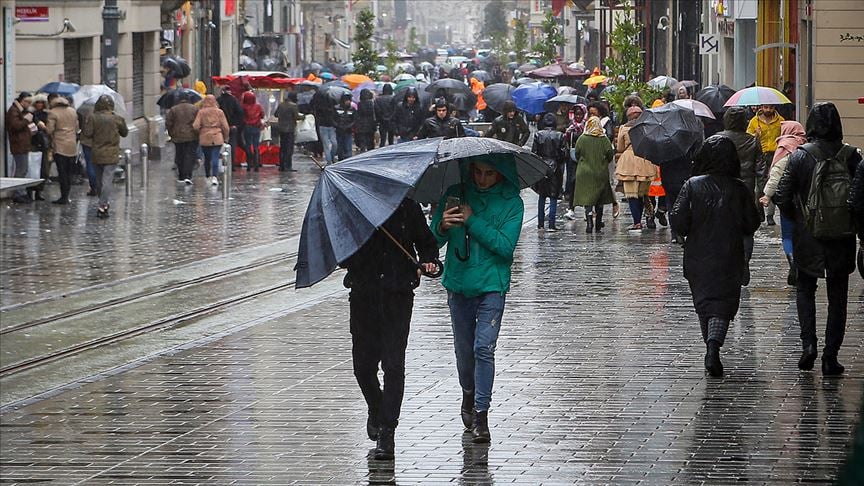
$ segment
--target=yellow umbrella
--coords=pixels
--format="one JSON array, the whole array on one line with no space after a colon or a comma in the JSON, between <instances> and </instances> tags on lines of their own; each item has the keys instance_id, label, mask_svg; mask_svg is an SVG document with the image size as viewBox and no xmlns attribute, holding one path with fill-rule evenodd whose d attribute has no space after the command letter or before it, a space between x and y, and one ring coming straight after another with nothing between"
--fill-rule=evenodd
<instances>
[{"instance_id":1,"label":"yellow umbrella","mask_svg":"<svg viewBox=\"0 0 864 486\"><path fill-rule=\"evenodd\" d=\"M373 80L367 76L360 74L347 74L340 79L349 85L351 89L353 89L366 82L373 82Z\"/></svg>"},{"instance_id":2,"label":"yellow umbrella","mask_svg":"<svg viewBox=\"0 0 864 486\"><path fill-rule=\"evenodd\" d=\"M607 79L607 77L602 75L595 75L586 79L583 83L583 85L589 86L590 85L594 85L605 82Z\"/></svg>"}]
</instances>

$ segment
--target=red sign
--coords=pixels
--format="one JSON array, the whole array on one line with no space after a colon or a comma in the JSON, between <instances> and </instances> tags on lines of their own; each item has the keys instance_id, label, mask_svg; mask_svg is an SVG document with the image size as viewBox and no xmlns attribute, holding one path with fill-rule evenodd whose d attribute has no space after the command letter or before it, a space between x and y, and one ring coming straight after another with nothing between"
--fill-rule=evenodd
<instances>
[{"instance_id":1,"label":"red sign","mask_svg":"<svg viewBox=\"0 0 864 486\"><path fill-rule=\"evenodd\" d=\"M225 7L225 15L226 17L230 17L234 15L236 9L235 0L225 0L224 9Z\"/></svg>"},{"instance_id":2,"label":"red sign","mask_svg":"<svg viewBox=\"0 0 864 486\"><path fill-rule=\"evenodd\" d=\"M15 16L23 22L43 22L49 20L49 7L35 7L19 6L15 8Z\"/></svg>"}]
</instances>

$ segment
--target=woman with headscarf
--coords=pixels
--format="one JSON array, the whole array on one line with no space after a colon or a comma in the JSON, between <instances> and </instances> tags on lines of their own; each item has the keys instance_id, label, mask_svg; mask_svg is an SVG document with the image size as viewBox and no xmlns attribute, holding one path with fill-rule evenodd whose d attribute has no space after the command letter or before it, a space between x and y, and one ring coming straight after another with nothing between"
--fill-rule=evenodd
<instances>
[{"instance_id":1,"label":"woman with headscarf","mask_svg":"<svg viewBox=\"0 0 864 486\"><path fill-rule=\"evenodd\" d=\"M575 148L577 159L576 179L573 198L574 204L585 207L586 233L596 232L600 233L604 225L602 220L603 212L603 205L614 203L614 196L609 180L609 165L612 161L614 156L614 150L597 116L591 116L587 121L584 133L578 138Z\"/></svg>"},{"instance_id":2,"label":"woman with headscarf","mask_svg":"<svg viewBox=\"0 0 864 486\"><path fill-rule=\"evenodd\" d=\"M619 155L615 173L617 181L623 182L624 193L627 198L633 220L633 224L627 230L642 230L641 220L644 208L644 199L648 192L651 182L657 175L656 167L650 161L635 155L630 139L629 131L641 114L643 109L635 105L628 108L626 112L628 122L619 129L616 148Z\"/></svg>"},{"instance_id":3,"label":"woman with headscarf","mask_svg":"<svg viewBox=\"0 0 864 486\"><path fill-rule=\"evenodd\" d=\"M199 136L199 145L204 154L205 175L207 182L213 185L218 185L219 152L223 144L228 138L230 131L230 127L224 113L218 106L215 96L207 94L202 101L202 107L197 113L193 125Z\"/></svg>"},{"instance_id":4,"label":"woman with headscarf","mask_svg":"<svg viewBox=\"0 0 864 486\"><path fill-rule=\"evenodd\" d=\"M775 152L770 171L769 178L763 189L764 195L758 200L763 207L767 207L776 192L777 186L788 164L789 156L801 145L806 142L804 127L796 121L782 121L781 126L781 134L776 140L778 148ZM797 273L795 269L793 255L793 247L794 221L785 217L781 214L781 231L783 247L789 266L789 270L786 283L790 286L795 286L797 282Z\"/></svg>"},{"instance_id":5,"label":"woman with headscarf","mask_svg":"<svg viewBox=\"0 0 864 486\"><path fill-rule=\"evenodd\" d=\"M744 237L755 233L760 224L758 212L748 189L739 178L740 168L735 144L725 136L715 135L706 140L695 156L695 176L685 182L670 214L671 222L681 236L687 237L684 244L684 276L688 280L706 348L704 366L711 376L718 377L724 374L719 352L724 343L730 322L736 316L740 303L741 285L745 276L745 256Z\"/></svg>"}]
</instances>

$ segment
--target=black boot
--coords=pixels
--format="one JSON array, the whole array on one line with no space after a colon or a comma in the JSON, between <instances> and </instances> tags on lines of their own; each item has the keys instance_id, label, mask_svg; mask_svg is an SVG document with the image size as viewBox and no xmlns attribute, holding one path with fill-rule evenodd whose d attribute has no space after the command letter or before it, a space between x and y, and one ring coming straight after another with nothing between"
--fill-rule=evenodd
<instances>
[{"instance_id":1,"label":"black boot","mask_svg":"<svg viewBox=\"0 0 864 486\"><path fill-rule=\"evenodd\" d=\"M471 430L474 422L474 392L465 392L463 389L463 397L460 412L462 421L466 431Z\"/></svg>"},{"instance_id":2,"label":"black boot","mask_svg":"<svg viewBox=\"0 0 864 486\"><path fill-rule=\"evenodd\" d=\"M592 217L588 216L586 219L587 224L586 229L586 233L590 234L591 233L593 232L594 226L594 221Z\"/></svg>"},{"instance_id":3,"label":"black boot","mask_svg":"<svg viewBox=\"0 0 864 486\"><path fill-rule=\"evenodd\" d=\"M700 317L699 319L701 331L703 342L707 344L708 334L708 319L706 318Z\"/></svg>"},{"instance_id":4,"label":"black boot","mask_svg":"<svg viewBox=\"0 0 864 486\"><path fill-rule=\"evenodd\" d=\"M794 263L793 256L791 255L786 255L789 266L789 271L787 277L787 285L794 287L797 285L797 268Z\"/></svg>"},{"instance_id":5,"label":"black boot","mask_svg":"<svg viewBox=\"0 0 864 486\"><path fill-rule=\"evenodd\" d=\"M803 345L802 353L798 363L798 369L808 371L813 369L814 364L817 357L817 347L815 343L808 343Z\"/></svg>"},{"instance_id":6,"label":"black boot","mask_svg":"<svg viewBox=\"0 0 864 486\"><path fill-rule=\"evenodd\" d=\"M723 376L723 366L720 357L720 349L724 343L726 335L728 331L729 322L720 318L712 317L708 320L707 343L707 349L705 357L705 367L711 376L715 377L719 377Z\"/></svg>"},{"instance_id":7,"label":"black boot","mask_svg":"<svg viewBox=\"0 0 864 486\"><path fill-rule=\"evenodd\" d=\"M368 413L367 420L366 429L369 439L373 441L377 441L378 437L379 429L379 423L378 413L371 410Z\"/></svg>"},{"instance_id":8,"label":"black boot","mask_svg":"<svg viewBox=\"0 0 864 486\"><path fill-rule=\"evenodd\" d=\"M477 443L489 443L491 439L490 432L488 426L488 411L478 412L475 412L475 416L472 433L472 442Z\"/></svg>"},{"instance_id":9,"label":"black boot","mask_svg":"<svg viewBox=\"0 0 864 486\"><path fill-rule=\"evenodd\" d=\"M840 375L845 371L845 367L840 364L837 360L836 355L832 356L823 355L822 362L822 371L823 375Z\"/></svg>"},{"instance_id":10,"label":"black boot","mask_svg":"<svg viewBox=\"0 0 864 486\"><path fill-rule=\"evenodd\" d=\"M381 426L378 431L377 444L373 454L376 460L390 460L394 459L395 445L394 439L395 429L391 427Z\"/></svg>"},{"instance_id":11,"label":"black boot","mask_svg":"<svg viewBox=\"0 0 864 486\"><path fill-rule=\"evenodd\" d=\"M605 225L604 224L602 220L602 214L597 214L595 217L594 233L602 233L602 230Z\"/></svg>"}]
</instances>

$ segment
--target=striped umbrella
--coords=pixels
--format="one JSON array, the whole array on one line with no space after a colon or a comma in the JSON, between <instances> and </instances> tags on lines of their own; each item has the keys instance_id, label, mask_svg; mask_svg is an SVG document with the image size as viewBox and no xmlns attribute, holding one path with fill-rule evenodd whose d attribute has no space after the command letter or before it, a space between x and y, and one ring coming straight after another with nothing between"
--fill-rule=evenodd
<instances>
[{"instance_id":1,"label":"striped umbrella","mask_svg":"<svg viewBox=\"0 0 864 486\"><path fill-rule=\"evenodd\" d=\"M736 106L780 105L792 103L784 94L777 90L769 87L755 86L756 87L745 88L735 93L724 105L725 107Z\"/></svg>"}]
</instances>

